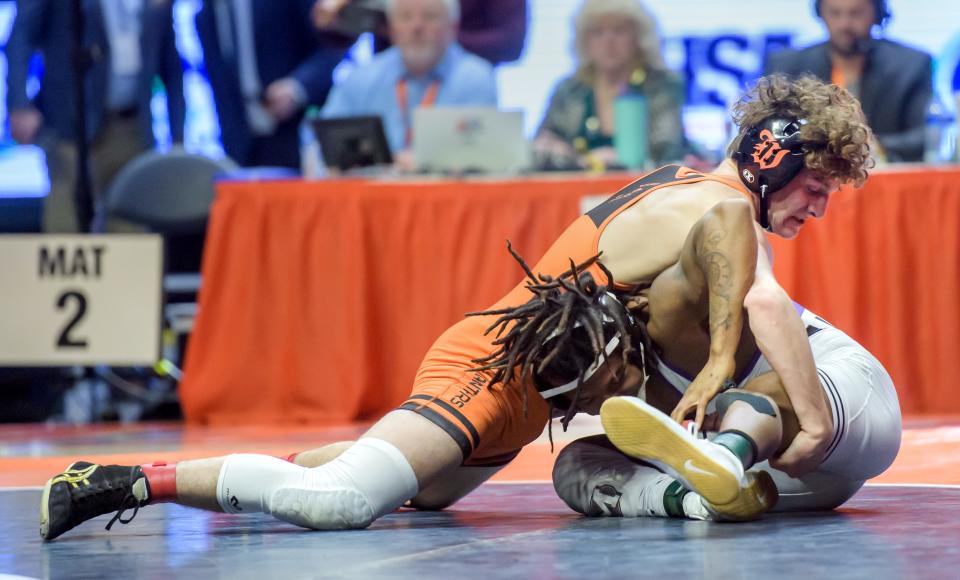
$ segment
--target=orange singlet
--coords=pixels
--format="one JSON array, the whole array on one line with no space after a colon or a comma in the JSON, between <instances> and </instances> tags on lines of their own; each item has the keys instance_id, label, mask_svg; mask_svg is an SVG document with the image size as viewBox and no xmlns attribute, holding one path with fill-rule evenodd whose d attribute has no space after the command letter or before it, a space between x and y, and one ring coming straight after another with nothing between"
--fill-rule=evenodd
<instances>
[{"instance_id":1,"label":"orange singlet","mask_svg":"<svg viewBox=\"0 0 960 580\"><path fill-rule=\"evenodd\" d=\"M461 448L466 466L501 466L512 460L522 448L540 435L549 419L549 405L539 394L532 380L521 383L515 380L487 388L493 371L475 372L472 360L487 356L496 349L491 343L494 335L484 336L484 331L496 320L496 316L468 317L446 330L430 348L418 370L411 396L398 408L417 412L446 431ZM699 173L687 168L671 164L649 173L625 187L571 224L533 268L533 272L556 276L569 269L570 259L579 264L597 254L600 237L608 223L621 212L638 202L651 192L666 186L712 180L732 186L735 182L726 178ZM532 297L524 280L489 309L496 309L523 304ZM599 283L607 278L596 264L587 269ZM753 197L743 187L735 187L739 193ZM527 391L527 409L524 413L523 390Z\"/></svg>"}]
</instances>

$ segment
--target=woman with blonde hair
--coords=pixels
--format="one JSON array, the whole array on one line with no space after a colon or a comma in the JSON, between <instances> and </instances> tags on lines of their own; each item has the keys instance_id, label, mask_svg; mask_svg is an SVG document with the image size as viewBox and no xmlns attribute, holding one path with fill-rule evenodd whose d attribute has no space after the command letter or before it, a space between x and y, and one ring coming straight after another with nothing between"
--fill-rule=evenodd
<instances>
[{"instance_id":1,"label":"woman with blonde hair","mask_svg":"<svg viewBox=\"0 0 960 580\"><path fill-rule=\"evenodd\" d=\"M656 164L682 159L684 152L684 140L681 119L682 83L678 76L666 68L661 51L659 34L652 14L637 0L585 0L574 18L577 67L575 73L557 85L534 143L535 150L545 165L621 165L613 149L614 117L614 102L621 93L630 90L643 94L647 99L649 155Z\"/></svg>"}]
</instances>

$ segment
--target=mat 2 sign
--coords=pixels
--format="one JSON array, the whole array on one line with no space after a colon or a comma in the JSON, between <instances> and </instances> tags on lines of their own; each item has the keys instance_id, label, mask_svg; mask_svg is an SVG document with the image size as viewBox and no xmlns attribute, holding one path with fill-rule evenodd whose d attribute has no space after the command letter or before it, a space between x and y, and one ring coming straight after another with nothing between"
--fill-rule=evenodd
<instances>
[{"instance_id":1,"label":"mat 2 sign","mask_svg":"<svg viewBox=\"0 0 960 580\"><path fill-rule=\"evenodd\" d=\"M160 344L162 257L162 238L152 235L96 235L78 236L17 235L0 237L0 366L125 365L151 365L158 359Z\"/></svg>"}]
</instances>

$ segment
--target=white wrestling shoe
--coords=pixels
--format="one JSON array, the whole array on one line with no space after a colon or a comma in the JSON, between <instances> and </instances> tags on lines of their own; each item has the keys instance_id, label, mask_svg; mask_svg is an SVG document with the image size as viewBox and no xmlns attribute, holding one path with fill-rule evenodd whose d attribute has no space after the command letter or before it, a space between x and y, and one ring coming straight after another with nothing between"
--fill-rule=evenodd
<instances>
[{"instance_id":1,"label":"white wrestling shoe","mask_svg":"<svg viewBox=\"0 0 960 580\"><path fill-rule=\"evenodd\" d=\"M630 456L650 463L677 479L683 485L701 496L706 509L716 520L743 520L754 519L774 505L779 497L771 476L765 472L745 474L742 463L731 451L720 445L704 439L699 439L665 414L636 397L615 397L605 401L600 410L601 421L608 438L620 451ZM699 520L703 514L686 514Z\"/></svg>"}]
</instances>

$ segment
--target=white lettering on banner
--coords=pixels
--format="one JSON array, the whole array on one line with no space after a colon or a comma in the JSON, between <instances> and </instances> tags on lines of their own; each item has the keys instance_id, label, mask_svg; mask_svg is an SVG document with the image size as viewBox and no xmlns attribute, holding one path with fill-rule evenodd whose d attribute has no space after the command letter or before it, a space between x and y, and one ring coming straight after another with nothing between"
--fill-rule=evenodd
<instances>
[{"instance_id":1,"label":"white lettering on banner","mask_svg":"<svg viewBox=\"0 0 960 580\"><path fill-rule=\"evenodd\" d=\"M47 366L108 364L115 365L152 365L159 357L163 258L161 237L153 235L2 235L0 242L0 366Z\"/></svg>"}]
</instances>

